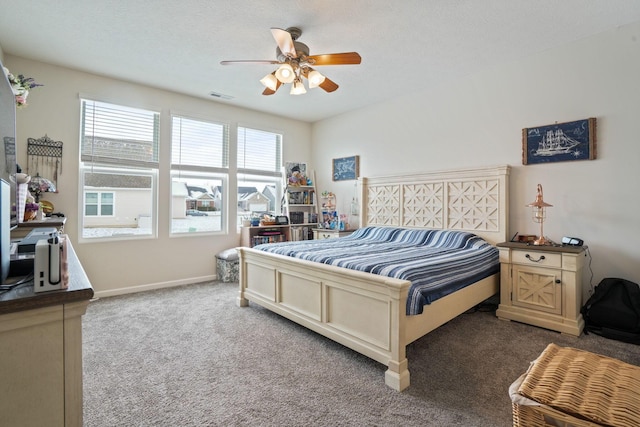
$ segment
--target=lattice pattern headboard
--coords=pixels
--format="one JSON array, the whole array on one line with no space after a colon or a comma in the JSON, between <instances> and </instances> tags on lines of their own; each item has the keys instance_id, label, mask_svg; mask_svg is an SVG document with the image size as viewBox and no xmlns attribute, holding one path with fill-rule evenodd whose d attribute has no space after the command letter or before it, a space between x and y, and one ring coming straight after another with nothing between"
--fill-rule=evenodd
<instances>
[{"instance_id":1,"label":"lattice pattern headboard","mask_svg":"<svg viewBox=\"0 0 640 427\"><path fill-rule=\"evenodd\" d=\"M360 226L370 225L463 230L470 231L484 238L494 244L508 240L508 203L510 166L506 165L497 167L442 171L435 172L370 178L364 177L360 179L362 205Z\"/></svg>"}]
</instances>

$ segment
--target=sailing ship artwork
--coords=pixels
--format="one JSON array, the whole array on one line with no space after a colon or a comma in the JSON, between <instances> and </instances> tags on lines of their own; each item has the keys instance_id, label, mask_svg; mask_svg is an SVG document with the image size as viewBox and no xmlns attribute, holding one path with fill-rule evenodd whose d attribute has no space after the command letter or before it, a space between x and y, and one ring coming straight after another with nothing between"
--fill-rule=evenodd
<instances>
[{"instance_id":1,"label":"sailing ship artwork","mask_svg":"<svg viewBox=\"0 0 640 427\"><path fill-rule=\"evenodd\" d=\"M596 118L587 119L544 126L523 129L523 165L580 160L592 160L596 158Z\"/></svg>"}]
</instances>

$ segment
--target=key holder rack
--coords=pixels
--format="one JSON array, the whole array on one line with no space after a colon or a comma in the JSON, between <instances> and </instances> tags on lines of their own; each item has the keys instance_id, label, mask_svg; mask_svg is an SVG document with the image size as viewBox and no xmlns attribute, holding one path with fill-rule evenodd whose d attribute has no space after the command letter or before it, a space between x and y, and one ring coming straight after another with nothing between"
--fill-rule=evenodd
<instances>
[{"instance_id":1,"label":"key holder rack","mask_svg":"<svg viewBox=\"0 0 640 427\"><path fill-rule=\"evenodd\" d=\"M27 155L28 161L27 170L30 175L34 176L38 174L43 177L51 179L58 189L58 176L62 174L62 164L63 142L59 141L54 141L46 135L38 139L28 138Z\"/></svg>"}]
</instances>

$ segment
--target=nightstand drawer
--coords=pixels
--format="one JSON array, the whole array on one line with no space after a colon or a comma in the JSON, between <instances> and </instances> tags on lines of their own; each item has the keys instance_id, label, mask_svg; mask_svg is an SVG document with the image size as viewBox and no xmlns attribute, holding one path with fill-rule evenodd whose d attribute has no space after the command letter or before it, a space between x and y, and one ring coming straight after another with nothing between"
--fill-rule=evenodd
<instances>
[{"instance_id":1,"label":"nightstand drawer","mask_svg":"<svg viewBox=\"0 0 640 427\"><path fill-rule=\"evenodd\" d=\"M314 230L315 235L314 239L316 240L333 238L337 238L339 237L338 233L323 231Z\"/></svg>"},{"instance_id":2,"label":"nightstand drawer","mask_svg":"<svg viewBox=\"0 0 640 427\"><path fill-rule=\"evenodd\" d=\"M511 254L513 263L548 267L561 268L562 266L562 254L538 251L512 250Z\"/></svg>"},{"instance_id":3,"label":"nightstand drawer","mask_svg":"<svg viewBox=\"0 0 640 427\"><path fill-rule=\"evenodd\" d=\"M340 230L322 229L314 229L314 240L333 238L337 238L347 236L351 234L355 230L346 230L338 231Z\"/></svg>"}]
</instances>

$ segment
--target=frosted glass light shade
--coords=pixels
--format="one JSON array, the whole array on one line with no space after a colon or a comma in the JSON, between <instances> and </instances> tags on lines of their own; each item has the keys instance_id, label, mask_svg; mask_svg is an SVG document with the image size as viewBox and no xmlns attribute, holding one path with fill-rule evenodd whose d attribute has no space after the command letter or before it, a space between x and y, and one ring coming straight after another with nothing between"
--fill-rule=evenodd
<instances>
[{"instance_id":1,"label":"frosted glass light shade","mask_svg":"<svg viewBox=\"0 0 640 427\"><path fill-rule=\"evenodd\" d=\"M308 75L309 87L311 88L315 88L317 87L324 82L325 78L322 74L315 70L312 70Z\"/></svg>"},{"instance_id":2,"label":"frosted glass light shade","mask_svg":"<svg viewBox=\"0 0 640 427\"><path fill-rule=\"evenodd\" d=\"M295 78L295 74L293 68L288 64L282 64L275 73L276 78L283 83L289 83L293 82Z\"/></svg>"},{"instance_id":3,"label":"frosted glass light shade","mask_svg":"<svg viewBox=\"0 0 640 427\"><path fill-rule=\"evenodd\" d=\"M268 88L274 91L277 89L278 80L276 79L275 72L267 75L260 80L261 83Z\"/></svg>"},{"instance_id":4,"label":"frosted glass light shade","mask_svg":"<svg viewBox=\"0 0 640 427\"><path fill-rule=\"evenodd\" d=\"M291 88L290 94L292 95L296 95L305 94L306 90L303 84L300 80L296 80L293 84Z\"/></svg>"}]
</instances>

